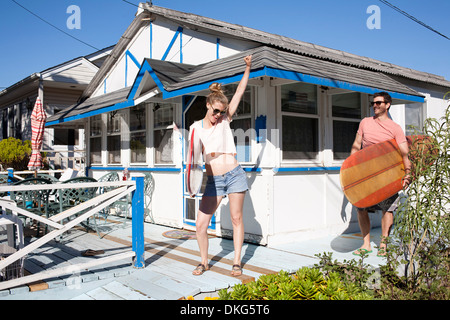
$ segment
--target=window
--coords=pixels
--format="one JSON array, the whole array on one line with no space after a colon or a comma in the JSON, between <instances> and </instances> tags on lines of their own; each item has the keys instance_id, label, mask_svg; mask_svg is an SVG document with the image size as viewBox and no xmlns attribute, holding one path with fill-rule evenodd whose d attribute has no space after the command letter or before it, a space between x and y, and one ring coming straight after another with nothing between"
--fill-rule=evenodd
<instances>
[{"instance_id":1,"label":"window","mask_svg":"<svg viewBox=\"0 0 450 320\"><path fill-rule=\"evenodd\" d=\"M146 163L146 147L147 143L146 134L146 109L145 104L140 104L140 105L130 108L130 135L131 163Z\"/></svg>"},{"instance_id":2,"label":"window","mask_svg":"<svg viewBox=\"0 0 450 320\"><path fill-rule=\"evenodd\" d=\"M231 122L230 127L233 131L237 154L237 160L240 162L251 162L251 136L252 130L248 130L252 128L252 92L251 87L247 87L247 88L239 104L236 112L233 117L233 121ZM226 86L227 97L230 102L237 88L237 85L230 85Z\"/></svg>"},{"instance_id":3,"label":"window","mask_svg":"<svg viewBox=\"0 0 450 320\"><path fill-rule=\"evenodd\" d=\"M408 135L413 135L421 132L423 128L423 104L421 103L413 103L409 104L406 104L405 107L405 134Z\"/></svg>"},{"instance_id":4,"label":"window","mask_svg":"<svg viewBox=\"0 0 450 320\"><path fill-rule=\"evenodd\" d=\"M79 145L79 130L77 129L56 128L54 129L53 138L53 144L56 145L62 145L66 146L73 145ZM64 110L58 107L54 107L54 114L56 114L62 110Z\"/></svg>"},{"instance_id":5,"label":"window","mask_svg":"<svg viewBox=\"0 0 450 320\"><path fill-rule=\"evenodd\" d=\"M358 129L361 118L361 98L360 93L352 92L353 93L333 94L331 100L332 104L333 134L333 155L335 160L345 160L350 154L351 147Z\"/></svg>"},{"instance_id":6,"label":"window","mask_svg":"<svg viewBox=\"0 0 450 320\"><path fill-rule=\"evenodd\" d=\"M54 145L63 145L67 146L72 145L78 145L79 143L79 130L77 129L63 129L55 128L54 131Z\"/></svg>"},{"instance_id":7,"label":"window","mask_svg":"<svg viewBox=\"0 0 450 320\"><path fill-rule=\"evenodd\" d=\"M317 89L315 85L300 83L281 85L281 100L282 122L282 140L283 160L288 160L317 159L319 148L319 119L317 103Z\"/></svg>"},{"instance_id":8,"label":"window","mask_svg":"<svg viewBox=\"0 0 450 320\"><path fill-rule=\"evenodd\" d=\"M97 115L90 118L90 152L89 157L90 155L90 164L99 164L101 163L102 137L102 115Z\"/></svg>"},{"instance_id":9,"label":"window","mask_svg":"<svg viewBox=\"0 0 450 320\"><path fill-rule=\"evenodd\" d=\"M122 114L117 111L112 111L107 114L107 164L121 164L121 136Z\"/></svg>"},{"instance_id":10,"label":"window","mask_svg":"<svg viewBox=\"0 0 450 320\"><path fill-rule=\"evenodd\" d=\"M164 164L173 163L173 141L172 136L174 124L174 113L176 108L174 104L166 103L157 103L153 105L154 115L154 133L153 142L155 153L155 164Z\"/></svg>"}]
</instances>

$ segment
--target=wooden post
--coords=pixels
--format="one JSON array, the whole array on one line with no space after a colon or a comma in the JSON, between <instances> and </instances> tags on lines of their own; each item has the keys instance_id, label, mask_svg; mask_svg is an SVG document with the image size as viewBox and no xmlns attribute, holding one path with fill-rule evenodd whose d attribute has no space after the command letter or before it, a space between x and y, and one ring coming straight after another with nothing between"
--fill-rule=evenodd
<instances>
[{"instance_id":1,"label":"wooden post","mask_svg":"<svg viewBox=\"0 0 450 320\"><path fill-rule=\"evenodd\" d=\"M144 175L136 175L132 177L132 180L136 181L136 190L132 194L132 248L135 253L134 268L145 268L144 253Z\"/></svg>"}]
</instances>

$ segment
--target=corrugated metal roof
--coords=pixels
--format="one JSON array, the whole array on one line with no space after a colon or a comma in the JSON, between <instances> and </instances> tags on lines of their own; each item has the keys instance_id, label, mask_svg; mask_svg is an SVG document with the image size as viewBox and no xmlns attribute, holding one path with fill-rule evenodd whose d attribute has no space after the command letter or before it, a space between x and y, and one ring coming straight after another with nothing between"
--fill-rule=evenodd
<instances>
[{"instance_id":1,"label":"corrugated metal roof","mask_svg":"<svg viewBox=\"0 0 450 320\"><path fill-rule=\"evenodd\" d=\"M176 22L182 26L190 29L224 34L258 43L275 47L294 52L295 53L319 59L352 66L363 69L372 70L416 80L443 86L450 87L450 82L441 76L419 71L385 62L333 49L270 33L265 32L247 27L197 15L160 7L156 6L151 6L146 2L143 7L152 14L153 18L160 16Z\"/></svg>"},{"instance_id":2,"label":"corrugated metal roof","mask_svg":"<svg viewBox=\"0 0 450 320\"><path fill-rule=\"evenodd\" d=\"M237 81L235 77L243 73L244 67L243 57L252 53L252 73L268 68L282 72L278 77L283 78L283 71L316 77L316 79L324 79L332 86L339 87L339 84L357 85L352 90L357 91L362 88L370 88L377 91L385 90L391 92L410 96L423 97L422 95L405 85L380 72L359 69L354 67L321 60L296 54L264 46L242 52L232 56L200 65L190 65L152 59L146 59L139 74L149 71L154 76L152 85L156 87L158 83L162 84L159 90L174 93L174 96L185 94L191 94L201 90L207 89L209 82L218 81L227 84ZM48 124L53 125L63 122L73 121L92 116L92 115L128 107L134 105L132 96L133 87L140 85L139 81L132 86L110 93L88 99L81 103L76 104L47 119ZM147 62L151 69L145 70Z\"/></svg>"},{"instance_id":3,"label":"corrugated metal roof","mask_svg":"<svg viewBox=\"0 0 450 320\"><path fill-rule=\"evenodd\" d=\"M118 104L126 101L130 91L131 87L127 87L119 90L96 97L90 98L81 103L78 103L66 108L54 115L47 118L47 123L56 122L62 121L64 118L66 123L71 118L84 118L88 116L82 116L96 110L98 110Z\"/></svg>"},{"instance_id":4,"label":"corrugated metal roof","mask_svg":"<svg viewBox=\"0 0 450 320\"><path fill-rule=\"evenodd\" d=\"M380 72L361 69L355 67L317 59L264 46L253 49L225 58L196 66L185 65L177 63L163 61L151 59L147 59L153 71L163 85L166 91L173 91L213 81L221 81L217 79L230 77L242 73L244 68L243 59L247 54L252 54L252 71L266 67L286 71L313 76L318 78L358 85L362 87L366 87L422 97L422 95L405 85Z\"/></svg>"}]
</instances>

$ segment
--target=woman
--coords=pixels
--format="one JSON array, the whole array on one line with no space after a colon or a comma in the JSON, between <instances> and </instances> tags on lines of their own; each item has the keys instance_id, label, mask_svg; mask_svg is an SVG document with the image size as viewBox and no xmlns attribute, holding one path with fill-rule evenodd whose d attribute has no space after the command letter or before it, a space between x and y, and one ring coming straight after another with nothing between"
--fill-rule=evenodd
<instances>
[{"instance_id":1,"label":"woman","mask_svg":"<svg viewBox=\"0 0 450 320\"><path fill-rule=\"evenodd\" d=\"M242 78L230 103L224 94L220 84L214 82L210 87L211 92L208 96L206 103L207 111L205 117L201 120L194 122L190 129L195 128L203 145L203 151L207 176L207 182L197 216L196 231L201 258L201 263L193 270L193 275L200 275L209 270L208 257L208 240L207 229L210 223L212 216L217 209L223 197L228 194L230 213L233 226L233 238L235 254L231 275L236 276L242 275L241 260L241 251L244 239L243 206L245 195L248 187L245 173L236 159L236 149L230 126L231 119L237 108L247 86L251 65L251 56L246 56L244 60L246 64L246 68Z\"/></svg>"}]
</instances>

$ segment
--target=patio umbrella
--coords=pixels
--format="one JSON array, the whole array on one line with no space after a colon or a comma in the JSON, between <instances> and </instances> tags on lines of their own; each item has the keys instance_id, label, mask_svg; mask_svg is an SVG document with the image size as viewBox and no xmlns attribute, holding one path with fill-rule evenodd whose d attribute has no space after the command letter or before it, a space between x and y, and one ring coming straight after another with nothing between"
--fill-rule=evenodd
<instances>
[{"instance_id":1,"label":"patio umbrella","mask_svg":"<svg viewBox=\"0 0 450 320\"><path fill-rule=\"evenodd\" d=\"M31 116L32 137L31 141L32 149L32 154L28 166L28 170L37 170L43 167L42 158L40 152L42 145L46 119L46 115L39 97L36 100Z\"/></svg>"}]
</instances>

